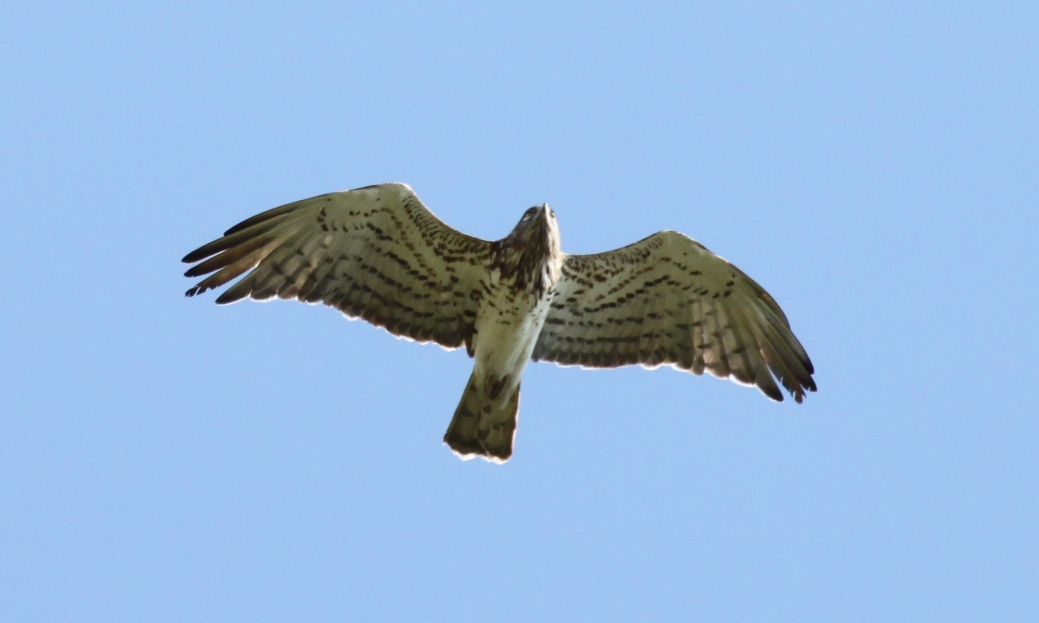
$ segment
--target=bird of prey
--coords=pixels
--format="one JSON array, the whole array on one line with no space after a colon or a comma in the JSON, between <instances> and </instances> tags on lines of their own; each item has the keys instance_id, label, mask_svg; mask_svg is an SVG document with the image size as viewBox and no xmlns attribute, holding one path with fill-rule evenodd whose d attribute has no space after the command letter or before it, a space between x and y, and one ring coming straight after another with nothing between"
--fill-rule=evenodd
<instances>
[{"instance_id":1,"label":"bird of prey","mask_svg":"<svg viewBox=\"0 0 1039 623\"><path fill-rule=\"evenodd\" d=\"M799 402L815 388L813 365L775 300L750 277L694 240L674 231L662 231L626 247L593 255L563 254L556 217L547 204L529 208L508 236L492 243L458 232L440 221L406 184L388 183L317 196L262 212L228 229L224 236L187 254L182 261L195 264L184 274L189 277L209 276L185 293L191 297L248 274L216 298L219 305L244 299L293 299L335 307L350 318L361 318L397 336L453 349L464 346L475 366L443 440L461 458L481 457L500 464L512 456L522 374L529 360L593 368L609 368L638 363L650 369L664 364L699 375L705 372L758 388L772 400L784 400L777 381Z\"/></svg>"}]
</instances>

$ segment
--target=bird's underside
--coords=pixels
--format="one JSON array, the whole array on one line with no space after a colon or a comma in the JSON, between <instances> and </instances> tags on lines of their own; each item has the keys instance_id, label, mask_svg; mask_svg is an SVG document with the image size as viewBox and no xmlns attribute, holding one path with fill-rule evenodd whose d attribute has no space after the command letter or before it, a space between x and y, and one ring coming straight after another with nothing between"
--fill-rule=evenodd
<instances>
[{"instance_id":1,"label":"bird's underside","mask_svg":"<svg viewBox=\"0 0 1039 623\"><path fill-rule=\"evenodd\" d=\"M764 289L731 264L679 232L663 231L623 248L595 255L563 255L554 214L546 205L529 209L508 237L491 243L455 231L437 219L405 184L384 184L310 198L266 211L233 226L222 237L186 255L183 262L197 263L184 274L190 277L208 276L186 293L191 297L246 275L218 297L217 303L278 298L330 305L352 318L362 318L398 336L454 349L463 346L475 360L474 371L444 440L462 458L478 456L501 463L511 457L522 371L529 360L596 368L667 365L699 375L705 372L758 388L772 400L782 401L781 385L800 403L807 391L816 391L811 362L777 303Z\"/></svg>"}]
</instances>

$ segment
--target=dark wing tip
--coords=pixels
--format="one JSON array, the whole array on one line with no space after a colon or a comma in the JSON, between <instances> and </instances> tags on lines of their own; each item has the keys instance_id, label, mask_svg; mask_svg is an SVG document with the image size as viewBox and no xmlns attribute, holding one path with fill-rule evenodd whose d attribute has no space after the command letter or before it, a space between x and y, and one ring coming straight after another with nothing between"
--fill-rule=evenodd
<instances>
[{"instance_id":1,"label":"dark wing tip","mask_svg":"<svg viewBox=\"0 0 1039 623\"><path fill-rule=\"evenodd\" d=\"M759 385L759 389L770 399L777 402L783 402L784 398L783 394L775 384L773 384L763 387Z\"/></svg>"},{"instance_id":2,"label":"dark wing tip","mask_svg":"<svg viewBox=\"0 0 1039 623\"><path fill-rule=\"evenodd\" d=\"M221 294L215 301L217 305L223 305L233 303L247 297L251 293L251 289L241 289L232 287Z\"/></svg>"},{"instance_id":3,"label":"dark wing tip","mask_svg":"<svg viewBox=\"0 0 1039 623\"><path fill-rule=\"evenodd\" d=\"M301 207L301 205L323 197L328 197L334 193L327 194L286 204L266 211L241 221L224 232L224 236L230 236L238 232L246 229L252 226L289 213Z\"/></svg>"},{"instance_id":4,"label":"dark wing tip","mask_svg":"<svg viewBox=\"0 0 1039 623\"><path fill-rule=\"evenodd\" d=\"M185 277L193 278L204 275L212 271L209 270L201 269L199 268L204 266L203 264L199 264L192 267L183 273Z\"/></svg>"},{"instance_id":5,"label":"dark wing tip","mask_svg":"<svg viewBox=\"0 0 1039 623\"><path fill-rule=\"evenodd\" d=\"M211 253L207 252L207 248L211 245L208 244L194 250L183 257L181 261L184 263L193 263L208 257Z\"/></svg>"},{"instance_id":6,"label":"dark wing tip","mask_svg":"<svg viewBox=\"0 0 1039 623\"><path fill-rule=\"evenodd\" d=\"M791 392L794 398L796 403L801 404L804 400L806 396L806 390L809 392L817 392L817 387L815 381L809 376L803 379L799 379L799 384L796 388L796 390ZM809 370L809 374L811 374L811 370Z\"/></svg>"}]
</instances>

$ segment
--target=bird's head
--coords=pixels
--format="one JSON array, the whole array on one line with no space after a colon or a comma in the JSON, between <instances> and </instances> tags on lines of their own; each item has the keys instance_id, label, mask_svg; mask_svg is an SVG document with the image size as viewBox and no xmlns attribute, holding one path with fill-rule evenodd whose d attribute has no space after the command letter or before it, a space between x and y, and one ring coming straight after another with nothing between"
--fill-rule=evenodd
<instances>
[{"instance_id":1,"label":"bird's head","mask_svg":"<svg viewBox=\"0 0 1039 623\"><path fill-rule=\"evenodd\" d=\"M500 263L504 275L515 275L518 281L534 286L543 291L553 286L558 278L563 255L561 248L558 224L554 213L547 203L528 209L509 235L498 242Z\"/></svg>"},{"instance_id":2,"label":"bird's head","mask_svg":"<svg viewBox=\"0 0 1039 623\"><path fill-rule=\"evenodd\" d=\"M554 213L547 203L527 209L511 233L507 236L506 240L513 240L522 241L518 246L527 246L532 239L542 238L547 244L553 237L558 243L558 224Z\"/></svg>"}]
</instances>

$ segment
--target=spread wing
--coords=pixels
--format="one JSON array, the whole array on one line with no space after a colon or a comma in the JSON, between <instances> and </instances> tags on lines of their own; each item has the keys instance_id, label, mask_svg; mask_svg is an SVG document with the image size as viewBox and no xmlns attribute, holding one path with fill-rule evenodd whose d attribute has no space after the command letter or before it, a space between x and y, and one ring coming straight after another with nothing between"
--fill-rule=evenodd
<instances>
[{"instance_id":1,"label":"spread wing","mask_svg":"<svg viewBox=\"0 0 1039 623\"><path fill-rule=\"evenodd\" d=\"M186 292L189 297L220 286L251 270L217 299L217 304L231 303L247 297L263 301L275 297L334 306L352 319L359 317L400 336L423 342L432 341L450 349L471 342L475 317L481 294L480 281L490 258L491 244L451 229L435 217L405 184L385 184L323 195L278 207L243 221L225 232L224 236L188 254L182 261L196 264L184 274L190 278L214 273Z\"/></svg>"},{"instance_id":2,"label":"spread wing","mask_svg":"<svg viewBox=\"0 0 1039 623\"><path fill-rule=\"evenodd\" d=\"M695 241L679 233L665 230L624 248L600 254L567 256L547 319L531 359L589 367L614 367L636 363L649 367L667 364L700 375L706 370L720 378L730 377L741 384L753 385L778 402L784 399L772 375L801 403L806 390L815 391L814 368L807 354L791 331L785 315L771 296L748 276Z\"/></svg>"}]
</instances>

